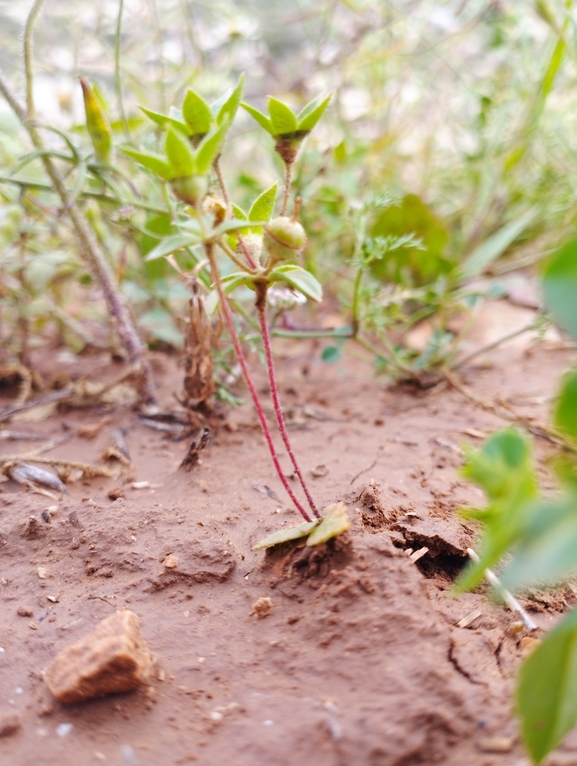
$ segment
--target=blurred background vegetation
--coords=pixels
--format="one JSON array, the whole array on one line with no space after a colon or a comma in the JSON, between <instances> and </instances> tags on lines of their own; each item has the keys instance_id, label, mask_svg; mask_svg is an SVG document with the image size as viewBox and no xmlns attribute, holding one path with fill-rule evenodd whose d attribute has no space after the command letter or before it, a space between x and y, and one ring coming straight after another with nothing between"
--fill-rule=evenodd
<instances>
[{"instance_id":1,"label":"blurred background vegetation","mask_svg":"<svg viewBox=\"0 0 577 766\"><path fill-rule=\"evenodd\" d=\"M570 0L303 0L293 3L257 0L235 3L224 0L104 0L99 3L47 1L35 26L35 102L46 143L65 173L68 187L90 221L142 332L151 346L181 348L188 290L163 259L146 263L144 258L172 229L176 205L162 185L117 152L110 168L98 167L87 131L78 74L99 89L118 144L151 147L158 137L137 106L164 112L180 104L188 86L213 101L246 73L245 100L262 110L270 93L297 109L322 92L334 93L331 106L309 139L299 162L294 190L303 197L302 221L310 237L304 263L324 283L328 306L343 319L323 352L326 362L339 359L348 337L355 336L379 370L398 378L453 364L460 351L470 318L484 298L503 294L503 276L539 262L575 227L577 183L576 16ZM63 344L74 352L111 345L102 292L81 258L67 218L18 119L0 99L0 347L4 364L17 359L25 364L33 347ZM248 115L239 113L221 163L235 202L244 207L283 173L269 140ZM18 94L25 93L21 30L31 6L28 2L0 2L0 70ZM301 334L327 325L308 311L291 321L279 317L278 333ZM412 328L425 321L431 323L426 342L418 347L406 341ZM192 268L198 260L193 252L181 254L181 267Z\"/></svg>"}]
</instances>

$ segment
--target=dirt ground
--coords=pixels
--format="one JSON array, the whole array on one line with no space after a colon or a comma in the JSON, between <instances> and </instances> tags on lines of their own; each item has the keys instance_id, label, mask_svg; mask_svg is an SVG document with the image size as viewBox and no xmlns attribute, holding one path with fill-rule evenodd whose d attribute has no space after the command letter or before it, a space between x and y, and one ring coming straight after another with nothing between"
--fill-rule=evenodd
<instances>
[{"instance_id":1,"label":"dirt ground","mask_svg":"<svg viewBox=\"0 0 577 766\"><path fill-rule=\"evenodd\" d=\"M341 365L323 365L316 345L278 343L280 389L297 453L319 505L345 500L354 523L346 538L320 548L309 558L300 549L267 557L251 547L266 534L299 522L275 476L250 404L228 413L226 422L190 473L178 468L189 444L171 441L140 423L128 408L112 410L112 420L92 439L83 438L77 429L99 422L106 410L59 410L37 422L11 422L9 427L55 438L66 433L73 437L49 454L98 463L116 427L124 426L132 464L117 478L69 483L69 494L57 500L28 492L11 480L0 484L0 723L16 712L21 728L0 738L1 766L90 766L158 766L189 763L246 766L313 764L317 766L412 766L420 763L459 766L526 766L510 703L515 669L528 644L526 632L515 632L518 617L492 601L484 590L455 598L450 589L476 533L455 515L459 506L482 502L481 492L459 478L463 444L480 445L483 437L506 422L445 383L425 391L384 385L365 363L350 358ZM79 639L118 607L137 613L145 640L160 660L155 682L135 692L74 705L55 703L43 682L42 671L59 650ZM553 341L529 346L521 340L487 354L463 370L459 380L485 402L506 401L518 412L545 422L558 375L574 360L574 352ZM522 601L541 628L548 628L575 599L570 589L552 594L534 592ZM175 360L157 355L154 361L162 401L171 405L182 384ZM40 358L46 372L67 369L73 376L99 366L102 359L75 360L55 355ZM577 764L577 736L570 736L550 765ZM37 443L0 441L2 454L25 452ZM261 620L251 612L260 597L270 597L273 611ZM545 484L549 442L535 439ZM101 376L116 374L119 368L111 364L98 370ZM108 491L122 485L125 497L109 499ZM162 565L169 553L179 560L175 569ZM150 483L139 489L132 488L132 481Z\"/></svg>"}]
</instances>

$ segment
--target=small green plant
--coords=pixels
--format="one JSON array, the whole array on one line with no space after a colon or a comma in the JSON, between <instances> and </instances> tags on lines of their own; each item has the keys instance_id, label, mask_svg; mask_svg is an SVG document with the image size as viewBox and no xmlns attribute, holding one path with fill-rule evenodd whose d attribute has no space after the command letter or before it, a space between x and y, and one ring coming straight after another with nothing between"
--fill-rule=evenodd
<instances>
[{"instance_id":1,"label":"small green plant","mask_svg":"<svg viewBox=\"0 0 577 766\"><path fill-rule=\"evenodd\" d=\"M560 444L564 445L552 463L562 489L556 497L548 497L540 493L532 457L530 439L518 430L510 429L494 434L478 453L470 454L463 473L483 489L489 501L485 508L465 511L466 516L480 520L485 527L478 561L463 573L458 584L460 589L473 588L483 577L486 569L499 563L505 554L511 554L501 575L503 585L510 589L557 584L577 573L577 367L562 379L554 410L554 424ZM516 709L521 721L522 738L534 762L538 764L557 746L577 723L577 611L571 611L543 640L524 662L519 672L516 694ZM577 340L577 239L563 247L546 265L543 276L543 293L550 312L564 330Z\"/></svg>"},{"instance_id":2,"label":"small green plant","mask_svg":"<svg viewBox=\"0 0 577 766\"><path fill-rule=\"evenodd\" d=\"M166 257L180 270L175 259L183 248L200 248L210 268L213 292L208 298L209 310L220 309L251 396L277 473L287 493L305 520L306 530L319 542L345 529L347 524L330 522L332 515L322 521L324 532L312 532L313 518L321 519L321 514L312 497L291 445L280 402L271 345L268 314L268 293L271 286L281 283L312 301L321 301L322 287L313 275L295 262L306 243L306 232L298 220L301 200L297 197L291 217L285 214L290 194L291 174L287 169L281 214L274 217L277 193L277 183L258 196L247 212L232 203L219 163L229 129L239 106L244 82L242 77L237 86L211 107L194 90L188 89L181 111L174 110L170 116L143 110L164 133L158 152L145 152L126 147L122 151L145 168L167 182L175 196L184 204L178 213L177 232L159 243L147 256L147 262ZM281 468L270 429L236 327L229 295L239 288L247 288L253 292L275 414L280 434L309 508L298 499ZM288 168L292 167L301 142L314 126L329 102L329 98L312 102L296 118L285 104L271 98L268 103L272 118L264 126L277 140L275 147ZM226 258L236 270L222 276L221 257ZM211 173L218 188L211 188ZM261 114L244 105L254 115ZM328 524L332 532L326 535Z\"/></svg>"}]
</instances>

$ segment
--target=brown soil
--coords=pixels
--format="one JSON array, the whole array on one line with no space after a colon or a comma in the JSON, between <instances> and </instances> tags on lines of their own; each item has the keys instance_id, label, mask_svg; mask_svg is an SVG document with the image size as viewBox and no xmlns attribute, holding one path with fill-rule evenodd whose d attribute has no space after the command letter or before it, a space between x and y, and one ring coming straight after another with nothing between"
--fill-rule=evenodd
<instances>
[{"instance_id":1,"label":"brown soil","mask_svg":"<svg viewBox=\"0 0 577 766\"><path fill-rule=\"evenodd\" d=\"M70 483L68 495L56 502L8 481L0 485L0 734L0 763L7 766L103 764L157 766L190 763L247 766L310 764L317 766L407 766L422 764L521 766L528 763L518 742L509 700L525 634L509 631L517 617L491 601L483 591L454 598L449 586L466 559L464 549L474 543L474 529L460 522L455 512L463 504L481 502L480 492L459 478L460 444L473 444L505 422L444 384L425 391L387 387L361 362L343 368L318 364L318 353L305 344L279 344L281 389L297 453L320 505L345 500L355 524L347 537L320 547L310 556L299 546L267 556L251 547L266 534L299 522L275 477L250 405L235 410L191 472L178 469L189 444L168 441L121 408L93 440L78 437L77 428L98 422L103 411L61 411L38 423L18 423L18 428L58 437L65 426L75 436L49 454L96 462L109 444L113 428L124 425L133 466L119 478ZM128 607L137 614L149 648L159 656L158 678L150 688L72 706L54 702L42 679L42 671L59 650L82 637L117 607ZM489 365L468 368L461 379L483 400L508 399L519 412L545 421L556 379L573 358L559 346L511 347L492 352ZM550 627L571 601L565 594L535 594L524 602L542 628ZM157 359L162 398L169 404L181 385L181 374L170 359ZM555 763L577 763L577 740L569 738ZM541 467L552 447L545 439L535 440ZM3 453L28 450L30 444L2 442ZM125 496L111 501L108 491L121 486ZM151 482L146 489L131 489L131 480Z\"/></svg>"}]
</instances>

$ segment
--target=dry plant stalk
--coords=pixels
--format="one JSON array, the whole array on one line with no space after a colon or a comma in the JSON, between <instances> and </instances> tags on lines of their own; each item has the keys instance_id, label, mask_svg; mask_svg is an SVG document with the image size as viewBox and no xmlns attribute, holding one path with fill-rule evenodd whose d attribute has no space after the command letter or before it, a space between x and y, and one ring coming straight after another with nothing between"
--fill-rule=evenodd
<instances>
[{"instance_id":1,"label":"dry plant stalk","mask_svg":"<svg viewBox=\"0 0 577 766\"><path fill-rule=\"evenodd\" d=\"M197 411L208 417L213 411L213 398L215 391L215 385L213 375L212 340L212 328L205 309L204 300L199 290L198 282L195 281L192 286L193 295L190 300L189 307L189 321L185 337L185 366L183 403L190 415L192 411Z\"/></svg>"}]
</instances>

